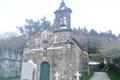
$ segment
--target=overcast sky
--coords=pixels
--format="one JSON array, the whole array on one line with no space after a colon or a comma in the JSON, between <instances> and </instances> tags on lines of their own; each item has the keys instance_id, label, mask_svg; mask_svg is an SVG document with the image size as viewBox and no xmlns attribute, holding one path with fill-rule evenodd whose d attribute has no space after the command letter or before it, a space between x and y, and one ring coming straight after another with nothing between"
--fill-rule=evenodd
<instances>
[{"instance_id":1,"label":"overcast sky","mask_svg":"<svg viewBox=\"0 0 120 80\"><path fill-rule=\"evenodd\" d=\"M92 28L98 31L106 31L110 29L116 34L120 33L120 0L65 0L67 7L69 7L71 8L73 12L72 13L72 27L76 27L80 26L82 27L86 26L87 29L91 29ZM54 13L53 12L58 9L59 6L61 2L61 0L0 0L0 33L10 31L14 31L16 30L16 26L20 26L24 24L25 23L25 19L32 19L34 20L39 19L45 16L47 17L47 19L53 22L54 17Z\"/></svg>"}]
</instances>

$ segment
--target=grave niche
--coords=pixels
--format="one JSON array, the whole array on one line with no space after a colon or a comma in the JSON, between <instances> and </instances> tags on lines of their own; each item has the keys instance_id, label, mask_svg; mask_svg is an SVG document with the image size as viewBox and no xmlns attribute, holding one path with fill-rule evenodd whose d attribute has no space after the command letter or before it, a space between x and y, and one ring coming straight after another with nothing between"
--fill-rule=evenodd
<instances>
[{"instance_id":1,"label":"grave niche","mask_svg":"<svg viewBox=\"0 0 120 80\"><path fill-rule=\"evenodd\" d=\"M35 75L36 67L37 67L35 63L31 60L27 61L29 62L23 62L22 65L21 80L35 80Z\"/></svg>"}]
</instances>

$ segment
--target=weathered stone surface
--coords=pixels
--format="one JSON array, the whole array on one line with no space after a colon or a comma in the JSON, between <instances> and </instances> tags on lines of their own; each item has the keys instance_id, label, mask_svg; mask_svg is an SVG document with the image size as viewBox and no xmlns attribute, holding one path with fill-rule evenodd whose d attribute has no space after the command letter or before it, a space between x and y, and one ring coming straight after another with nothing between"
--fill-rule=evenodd
<instances>
[{"instance_id":1,"label":"weathered stone surface","mask_svg":"<svg viewBox=\"0 0 120 80\"><path fill-rule=\"evenodd\" d=\"M29 59L33 60L36 65L37 63L37 72L36 72L38 76L37 77L38 80L40 78L39 74L40 76L40 66L42 62L47 62L51 65L50 70L51 68L50 73L51 77L50 78L51 80L55 80L55 77L53 75L56 73L54 72L58 72L63 75L65 79L74 78L74 74L78 71L82 73L84 72L82 71L88 71L87 56L87 52L81 49L72 39L71 32L58 32L54 33L50 32L55 36L52 37L53 39L56 35L57 37L55 42L53 41L50 46L48 41L47 45L48 44L49 45L46 49L46 52L44 48L42 50L42 47L36 47L39 48L33 51L32 50L32 49L28 47L26 50L28 50L28 53L24 53L25 59L25 60L29 60ZM41 45L44 45L44 43L41 43ZM33 44L31 43L30 43L31 45ZM34 48L36 48L35 46ZM72 42L69 42L70 41ZM61 78L62 80L62 77Z\"/></svg>"},{"instance_id":2,"label":"weathered stone surface","mask_svg":"<svg viewBox=\"0 0 120 80\"><path fill-rule=\"evenodd\" d=\"M35 78L36 64L34 64L32 60L30 60L26 63L23 62L22 65L21 80L33 80L33 78Z\"/></svg>"},{"instance_id":3,"label":"weathered stone surface","mask_svg":"<svg viewBox=\"0 0 120 80\"><path fill-rule=\"evenodd\" d=\"M15 53L17 52L11 50L5 49L3 49L0 53L1 54L0 59L0 76L5 77L9 77L20 76L21 68L22 58L22 54L19 52Z\"/></svg>"},{"instance_id":4,"label":"weathered stone surface","mask_svg":"<svg viewBox=\"0 0 120 80\"><path fill-rule=\"evenodd\" d=\"M66 80L70 79L74 80L77 78L73 75L78 71L81 73L87 72L88 70L88 55L86 51L81 48L79 44L74 38L75 37L70 34L72 34L71 27L70 17L71 9L66 7L65 3L62 0L62 2L59 9L55 12L55 23L54 21L55 30L51 31L51 32L46 30L41 33L42 34L37 34L37 35L33 37L28 40L27 45L28 47L25 49L24 54L24 59L27 61L31 59L36 65L37 63L36 80L40 80L40 74L43 74L39 72L41 71L40 65L44 62L48 62L50 65L50 80L55 80L55 76L54 75L57 71L60 75L61 73L60 80ZM65 17L66 23L64 30L63 28L62 28L60 20L61 20L61 16L62 18Z\"/></svg>"}]
</instances>

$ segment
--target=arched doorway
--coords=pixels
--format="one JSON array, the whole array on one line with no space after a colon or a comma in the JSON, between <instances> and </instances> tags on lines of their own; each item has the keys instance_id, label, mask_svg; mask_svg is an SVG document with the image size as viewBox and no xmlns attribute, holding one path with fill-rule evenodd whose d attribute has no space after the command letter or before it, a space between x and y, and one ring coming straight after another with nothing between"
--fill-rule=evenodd
<instances>
[{"instance_id":1,"label":"arched doorway","mask_svg":"<svg viewBox=\"0 0 120 80\"><path fill-rule=\"evenodd\" d=\"M44 62L41 64L40 73L40 80L50 80L50 64L48 62Z\"/></svg>"}]
</instances>

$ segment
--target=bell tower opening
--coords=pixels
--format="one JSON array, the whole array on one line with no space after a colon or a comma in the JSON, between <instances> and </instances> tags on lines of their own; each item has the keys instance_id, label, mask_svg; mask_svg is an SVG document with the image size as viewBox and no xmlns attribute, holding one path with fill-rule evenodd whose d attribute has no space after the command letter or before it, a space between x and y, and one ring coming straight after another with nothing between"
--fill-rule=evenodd
<instances>
[{"instance_id":1,"label":"bell tower opening","mask_svg":"<svg viewBox=\"0 0 120 80\"><path fill-rule=\"evenodd\" d=\"M57 10L53 13L55 13L55 22L54 22L56 30L64 30L62 29L67 30L71 30L71 12L72 12L71 8L68 8L65 3L64 0L62 0L62 1L58 9L59 10Z\"/></svg>"}]
</instances>

